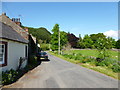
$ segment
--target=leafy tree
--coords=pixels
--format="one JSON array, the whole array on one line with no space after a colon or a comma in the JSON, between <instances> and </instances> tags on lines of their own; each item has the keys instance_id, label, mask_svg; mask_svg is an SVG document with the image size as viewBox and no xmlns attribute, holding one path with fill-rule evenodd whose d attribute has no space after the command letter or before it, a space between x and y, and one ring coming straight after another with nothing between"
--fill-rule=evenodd
<instances>
[{"instance_id":1,"label":"leafy tree","mask_svg":"<svg viewBox=\"0 0 120 90\"><path fill-rule=\"evenodd\" d=\"M83 39L83 41L85 48L93 48L94 46L93 47L93 42L91 38L89 37L91 36L85 35Z\"/></svg>"},{"instance_id":2,"label":"leafy tree","mask_svg":"<svg viewBox=\"0 0 120 90\"><path fill-rule=\"evenodd\" d=\"M77 47L83 49L85 48L85 45L81 36L81 34L79 34L79 39L77 43Z\"/></svg>"},{"instance_id":3,"label":"leafy tree","mask_svg":"<svg viewBox=\"0 0 120 90\"><path fill-rule=\"evenodd\" d=\"M103 38L103 39L107 37L102 33L97 33L99 34L91 34L90 37L92 40L95 48L97 48L97 42L98 38Z\"/></svg>"},{"instance_id":4,"label":"leafy tree","mask_svg":"<svg viewBox=\"0 0 120 90\"><path fill-rule=\"evenodd\" d=\"M96 45L97 45L97 49L99 52L98 58L102 59L106 59L104 58L109 57L109 54L107 50L110 49L111 49L112 45L111 41L109 39L111 38L103 38L105 39L101 38L98 38Z\"/></svg>"},{"instance_id":5,"label":"leafy tree","mask_svg":"<svg viewBox=\"0 0 120 90\"><path fill-rule=\"evenodd\" d=\"M116 43L116 48L119 49L120 49L120 38Z\"/></svg>"},{"instance_id":6,"label":"leafy tree","mask_svg":"<svg viewBox=\"0 0 120 90\"><path fill-rule=\"evenodd\" d=\"M98 38L106 38L106 37L103 33L99 33L97 34L91 34L90 37L94 43L96 42Z\"/></svg>"},{"instance_id":7,"label":"leafy tree","mask_svg":"<svg viewBox=\"0 0 120 90\"><path fill-rule=\"evenodd\" d=\"M115 39L111 38L113 37L108 37L107 40L108 43L106 48L109 49L115 48L116 43Z\"/></svg>"},{"instance_id":8,"label":"leafy tree","mask_svg":"<svg viewBox=\"0 0 120 90\"><path fill-rule=\"evenodd\" d=\"M97 46L98 42L97 42L99 38L107 40L108 41L104 41L109 43L106 45L106 49L116 48L115 47L116 41L114 41L116 40L110 37L107 38L103 33L99 33L97 34L91 34L90 37L91 38L93 42L95 47L97 48L98 44Z\"/></svg>"},{"instance_id":9,"label":"leafy tree","mask_svg":"<svg viewBox=\"0 0 120 90\"><path fill-rule=\"evenodd\" d=\"M59 28L59 24L55 24L55 25L52 30L53 34L51 36L51 45L52 47L51 46L52 50L58 50L58 40ZM63 31L60 31L60 46L62 50L63 46L65 46L66 45L68 41L67 37L67 33Z\"/></svg>"},{"instance_id":10,"label":"leafy tree","mask_svg":"<svg viewBox=\"0 0 120 90\"><path fill-rule=\"evenodd\" d=\"M67 37L67 33L63 31L61 31L60 34L60 42L61 48L62 50L63 46L65 46L66 45L68 41Z\"/></svg>"},{"instance_id":11,"label":"leafy tree","mask_svg":"<svg viewBox=\"0 0 120 90\"><path fill-rule=\"evenodd\" d=\"M69 33L67 34L68 42L70 43L71 47L76 48L77 47L77 43L79 39L79 38L74 35L75 34Z\"/></svg>"},{"instance_id":12,"label":"leafy tree","mask_svg":"<svg viewBox=\"0 0 120 90\"><path fill-rule=\"evenodd\" d=\"M54 50L58 50L58 36L59 28L59 24L55 24L55 25L52 30L53 34L51 36L51 47L52 45L51 49Z\"/></svg>"},{"instance_id":13,"label":"leafy tree","mask_svg":"<svg viewBox=\"0 0 120 90\"><path fill-rule=\"evenodd\" d=\"M85 45L82 39L78 41L78 48L84 49L85 47Z\"/></svg>"}]
</instances>

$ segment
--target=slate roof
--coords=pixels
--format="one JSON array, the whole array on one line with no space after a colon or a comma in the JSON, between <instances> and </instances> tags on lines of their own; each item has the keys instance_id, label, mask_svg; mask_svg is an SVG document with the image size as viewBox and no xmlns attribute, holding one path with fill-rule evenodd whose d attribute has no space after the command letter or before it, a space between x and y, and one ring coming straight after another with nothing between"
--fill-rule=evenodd
<instances>
[{"instance_id":1,"label":"slate roof","mask_svg":"<svg viewBox=\"0 0 120 90\"><path fill-rule=\"evenodd\" d=\"M11 27L1 22L0 23L0 38L11 40L24 43L28 43L28 40L25 39L17 32Z\"/></svg>"}]
</instances>

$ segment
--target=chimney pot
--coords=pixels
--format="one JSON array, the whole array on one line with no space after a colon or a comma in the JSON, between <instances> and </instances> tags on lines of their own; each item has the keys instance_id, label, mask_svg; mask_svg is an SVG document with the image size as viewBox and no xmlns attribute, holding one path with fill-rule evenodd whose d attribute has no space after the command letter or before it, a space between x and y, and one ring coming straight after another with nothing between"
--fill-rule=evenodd
<instances>
[{"instance_id":1,"label":"chimney pot","mask_svg":"<svg viewBox=\"0 0 120 90\"><path fill-rule=\"evenodd\" d=\"M17 21L15 17L15 23Z\"/></svg>"},{"instance_id":2,"label":"chimney pot","mask_svg":"<svg viewBox=\"0 0 120 90\"><path fill-rule=\"evenodd\" d=\"M20 18L18 18L18 22L20 22Z\"/></svg>"},{"instance_id":3,"label":"chimney pot","mask_svg":"<svg viewBox=\"0 0 120 90\"><path fill-rule=\"evenodd\" d=\"M5 12L1 13L6 16L6 13Z\"/></svg>"},{"instance_id":4,"label":"chimney pot","mask_svg":"<svg viewBox=\"0 0 120 90\"><path fill-rule=\"evenodd\" d=\"M21 26L20 18L12 18L12 21L16 23L17 25Z\"/></svg>"}]
</instances>

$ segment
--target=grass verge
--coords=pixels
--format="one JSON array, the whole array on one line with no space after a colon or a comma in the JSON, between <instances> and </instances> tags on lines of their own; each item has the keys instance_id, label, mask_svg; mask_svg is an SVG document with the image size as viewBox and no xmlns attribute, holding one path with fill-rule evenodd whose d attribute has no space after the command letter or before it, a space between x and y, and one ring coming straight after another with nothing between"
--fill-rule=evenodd
<instances>
[{"instance_id":1,"label":"grass verge","mask_svg":"<svg viewBox=\"0 0 120 90\"><path fill-rule=\"evenodd\" d=\"M113 72L112 70L106 67L100 66L95 66L88 63L80 63L80 61L78 60L70 59L66 58L63 56L56 54L52 52L48 52L53 55L61 58L65 60L75 64L79 64L79 65L89 69L91 69L104 74L113 78L118 79L120 80L119 76L118 78L118 73Z\"/></svg>"},{"instance_id":2,"label":"grass verge","mask_svg":"<svg viewBox=\"0 0 120 90\"><path fill-rule=\"evenodd\" d=\"M97 57L99 53L98 50L67 50L63 52L66 53L70 53L68 54L75 53L77 53L75 54L81 53L82 55L89 56ZM116 51L108 50L109 54L110 54L110 58L115 59L119 60L118 59L118 54L120 54L120 52Z\"/></svg>"}]
</instances>

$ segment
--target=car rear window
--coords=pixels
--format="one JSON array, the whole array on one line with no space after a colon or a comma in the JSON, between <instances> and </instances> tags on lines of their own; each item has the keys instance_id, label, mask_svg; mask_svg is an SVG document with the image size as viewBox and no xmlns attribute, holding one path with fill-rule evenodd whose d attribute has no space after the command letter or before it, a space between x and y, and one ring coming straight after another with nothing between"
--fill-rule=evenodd
<instances>
[{"instance_id":1,"label":"car rear window","mask_svg":"<svg viewBox=\"0 0 120 90\"><path fill-rule=\"evenodd\" d=\"M44 52L41 52L40 55L46 55L48 53Z\"/></svg>"},{"instance_id":2,"label":"car rear window","mask_svg":"<svg viewBox=\"0 0 120 90\"><path fill-rule=\"evenodd\" d=\"M44 52L40 52L37 54L42 55L46 55L48 53Z\"/></svg>"},{"instance_id":3,"label":"car rear window","mask_svg":"<svg viewBox=\"0 0 120 90\"><path fill-rule=\"evenodd\" d=\"M43 55L46 55L48 53L43 52Z\"/></svg>"}]
</instances>

